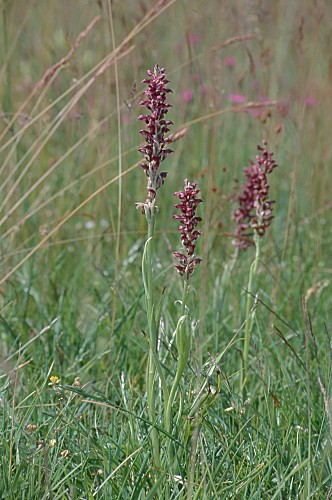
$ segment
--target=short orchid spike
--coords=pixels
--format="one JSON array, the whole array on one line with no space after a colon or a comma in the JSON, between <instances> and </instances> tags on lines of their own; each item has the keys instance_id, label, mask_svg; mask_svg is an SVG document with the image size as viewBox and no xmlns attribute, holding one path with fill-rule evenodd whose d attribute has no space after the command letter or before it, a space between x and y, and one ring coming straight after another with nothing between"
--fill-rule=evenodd
<instances>
[{"instance_id":1,"label":"short orchid spike","mask_svg":"<svg viewBox=\"0 0 332 500\"><path fill-rule=\"evenodd\" d=\"M180 214L173 215L173 217L181 222L181 224L178 228L181 234L181 241L184 249L183 253L179 252L174 252L173 254L179 261L177 265L175 266L180 275L185 277L187 281L197 265L201 262L200 258L195 256L196 239L201 235L201 231L196 229L197 225L202 221L202 218L196 216L196 210L199 204L203 202L203 200L197 196L200 191L197 187L197 183L191 183L186 179L184 182L184 191L176 192L173 194L178 197L180 201L175 207L180 210Z\"/></svg>"}]
</instances>

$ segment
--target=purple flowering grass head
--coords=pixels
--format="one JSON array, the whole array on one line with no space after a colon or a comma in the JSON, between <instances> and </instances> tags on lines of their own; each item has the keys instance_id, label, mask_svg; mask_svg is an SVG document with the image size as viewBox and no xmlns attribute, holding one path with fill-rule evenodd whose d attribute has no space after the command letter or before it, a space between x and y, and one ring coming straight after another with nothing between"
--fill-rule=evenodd
<instances>
[{"instance_id":1,"label":"purple flowering grass head","mask_svg":"<svg viewBox=\"0 0 332 500\"><path fill-rule=\"evenodd\" d=\"M173 218L179 220L181 224L178 228L181 234L181 241L184 249L184 253L178 252L173 252L173 254L178 260L178 264L175 266L180 275L188 279L193 272L195 268L201 261L201 259L195 256L196 241L202 231L196 229L198 223L202 221L202 218L196 216L196 211L199 204L203 202L203 200L197 196L200 191L197 187L197 183L191 183L186 179L184 182L184 191L176 192L173 194L178 197L180 202L174 206L180 211L180 214L173 215Z\"/></svg>"},{"instance_id":2,"label":"purple flowering grass head","mask_svg":"<svg viewBox=\"0 0 332 500\"><path fill-rule=\"evenodd\" d=\"M262 146L257 147L259 153L256 157L256 161L251 163L250 167L244 167L244 172L247 179L246 185L242 186L242 190L237 198L238 204L238 208L233 212L232 216L237 222L236 234L238 238L234 243L238 248L245 249L252 245L252 239L255 232L261 237L265 234L267 227L269 227L273 218L272 211L272 207L275 201L269 199L269 185L267 177L277 166L272 153L267 150L267 144L265 141Z\"/></svg>"},{"instance_id":3,"label":"purple flowering grass head","mask_svg":"<svg viewBox=\"0 0 332 500\"><path fill-rule=\"evenodd\" d=\"M145 204L137 204L142 208L146 206L150 207L156 197L157 191L164 182L168 172L161 171L161 163L173 151L166 146L173 140L165 135L169 132L169 126L174 123L170 120L164 119L171 105L167 101L167 94L173 91L166 86L169 82L165 76L165 69L155 65L153 71L147 70L149 78L142 80L148 86L144 93L145 97L140 103L141 106L145 106L148 110L147 114L138 116L138 119L145 123L145 129L140 130L140 134L145 138L145 145L138 150L144 155L144 161L140 164L148 179L147 189L148 191L148 196Z\"/></svg>"}]
</instances>

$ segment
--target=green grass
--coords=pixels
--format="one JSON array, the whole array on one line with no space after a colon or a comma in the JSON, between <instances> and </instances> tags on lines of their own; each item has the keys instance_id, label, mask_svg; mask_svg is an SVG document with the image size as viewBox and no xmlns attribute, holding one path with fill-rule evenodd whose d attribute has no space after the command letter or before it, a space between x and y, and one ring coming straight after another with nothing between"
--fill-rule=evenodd
<instances>
[{"instance_id":1,"label":"green grass","mask_svg":"<svg viewBox=\"0 0 332 500\"><path fill-rule=\"evenodd\" d=\"M93 2L89 1L25 2L2 0L0 7L0 414L1 421L0 490L3 498L41 499L84 498L187 498L189 477L193 478L192 498L329 499L332 485L331 330L331 114L330 2L229 2L194 0L161 2L154 11L152 1ZM164 291L162 361L170 381L175 372L174 353L168 346L177 322L181 283L174 269L171 252L179 248L173 192L182 188L184 177L198 182L204 199L203 234L198 252L204 261L194 275L190 306L192 318L198 321L192 353L183 381L183 416L170 439L180 444L186 432L189 437L175 475L170 465L156 472L151 461L145 379L148 350L146 315L141 270L147 223L134 204L146 198L144 173L138 166L140 97L145 70L157 63L166 67L171 87L173 131L188 130L164 165L169 174L158 196L159 211L156 232L156 292ZM280 167L271 176L271 197L276 200L274 221L262 244L262 258L256 278L258 300L249 353L247 397L244 402L239 387L247 282L254 249L239 254L224 288L221 277L233 254L232 191L243 182L242 170L265 137ZM197 388L206 381L216 358L221 369L221 391L205 413L187 421ZM227 97L232 93L245 95L248 102L277 101L256 118L245 105L234 106ZM76 39L96 16L100 16L64 64L46 82L44 73L69 53ZM193 100L186 104L181 96L185 89L193 90ZM226 56L235 58L234 68L226 67ZM108 57L119 46L117 63ZM50 376L58 376L61 383L50 385ZM208 383L218 386L215 370ZM160 419L160 435L167 442ZM106 57L109 64L97 72ZM162 478L157 489L153 478ZM248 40L233 38L251 34Z\"/></svg>"}]
</instances>

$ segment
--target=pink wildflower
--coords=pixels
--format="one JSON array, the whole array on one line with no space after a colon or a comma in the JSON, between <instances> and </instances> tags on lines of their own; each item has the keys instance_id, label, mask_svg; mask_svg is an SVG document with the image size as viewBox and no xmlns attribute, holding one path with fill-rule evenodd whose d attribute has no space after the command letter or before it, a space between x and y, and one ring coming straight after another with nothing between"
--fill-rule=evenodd
<instances>
[{"instance_id":1,"label":"pink wildflower","mask_svg":"<svg viewBox=\"0 0 332 500\"><path fill-rule=\"evenodd\" d=\"M225 65L230 68L234 67L235 65L235 61L234 57L230 56L226 57L225 61Z\"/></svg>"},{"instance_id":2,"label":"pink wildflower","mask_svg":"<svg viewBox=\"0 0 332 500\"><path fill-rule=\"evenodd\" d=\"M196 33L192 33L188 35L188 39L189 45L193 46L197 44L200 40L200 36Z\"/></svg>"},{"instance_id":3,"label":"pink wildflower","mask_svg":"<svg viewBox=\"0 0 332 500\"><path fill-rule=\"evenodd\" d=\"M245 103L247 99L246 98L244 95L232 93L228 96L228 98L232 103L237 104L241 104Z\"/></svg>"},{"instance_id":4,"label":"pink wildflower","mask_svg":"<svg viewBox=\"0 0 332 500\"><path fill-rule=\"evenodd\" d=\"M193 95L194 95L192 90L190 89L184 89L182 93L182 100L186 103L190 103L193 99Z\"/></svg>"},{"instance_id":5,"label":"pink wildflower","mask_svg":"<svg viewBox=\"0 0 332 500\"><path fill-rule=\"evenodd\" d=\"M315 107L316 103L317 105L317 98L311 95L306 97L304 102L306 107L310 108Z\"/></svg>"}]
</instances>

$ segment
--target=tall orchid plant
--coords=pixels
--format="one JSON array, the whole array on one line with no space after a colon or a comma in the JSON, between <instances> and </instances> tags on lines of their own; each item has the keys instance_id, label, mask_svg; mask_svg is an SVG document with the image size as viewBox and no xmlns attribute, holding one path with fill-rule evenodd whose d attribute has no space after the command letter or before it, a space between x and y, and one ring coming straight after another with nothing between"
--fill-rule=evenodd
<instances>
[{"instance_id":1,"label":"tall orchid plant","mask_svg":"<svg viewBox=\"0 0 332 500\"><path fill-rule=\"evenodd\" d=\"M172 151L168 146L172 139L167 137L172 121L165 118L171 105L167 101L167 95L172 91L166 86L169 82L165 76L165 70L156 65L152 71L147 71L149 77L142 82L148 85L144 93L146 97L139 103L149 111L137 118L145 124L145 129L140 130L140 134L145 138L145 144L138 150L145 156L141 166L147 177L147 197L145 203L137 203L137 207L145 214L148 226L148 235L144 250L142 265L142 271L145 294L149 337L149 351L147 373L147 394L149 418L152 424L151 435L151 441L154 465L158 468L162 467L160 440L156 426L158 419L156 402L157 398L157 387L161 384L164 401L164 425L167 433L172 433L172 416L173 404L179 388L179 384L188 360L191 343L191 332L187 334L186 323L186 305L189 279L201 259L195 256L196 240L202 232L196 228L201 220L196 214L196 209L203 200L197 197L199 190L195 184L185 180L184 191L174 193L180 200L175 206L181 212L173 217L181 222L179 228L183 248L183 252L174 252L174 256L178 261L175 267L183 279L183 293L180 316L175 333L178 354L176 374L172 382L168 384L160 360L158 348L158 342L161 311L161 303L157 304L153 276L154 254L153 242L157 210L156 202L158 191L164 183L168 172L161 171L161 164Z\"/></svg>"},{"instance_id":2,"label":"tall orchid plant","mask_svg":"<svg viewBox=\"0 0 332 500\"><path fill-rule=\"evenodd\" d=\"M148 236L145 246L142 264L142 271L145 294L149 337L149 352L147 372L147 394L149 418L153 425L151 432L151 439L154 462L157 468L161 468L159 435L155 426L157 421L156 406L156 370L162 385L164 400L168 400L169 392L160 362L158 352L158 335L160 319L160 308L158 309L155 302L155 295L153 287L153 274L154 252L153 241L157 209L156 200L158 191L163 184L168 173L161 171L161 164L172 151L167 146L172 140L166 136L172 121L164 119L171 105L167 101L167 94L172 91L167 87L168 81L165 76L165 70L156 65L153 71L147 71L149 77L142 82L148 85L144 93L146 97L139 104L147 108L148 113L137 118L144 122L146 127L140 131L145 140L145 145L138 150L144 155L144 161L140 164L147 177L147 200L143 203L137 203L137 207L145 214L148 226Z\"/></svg>"},{"instance_id":3,"label":"tall orchid plant","mask_svg":"<svg viewBox=\"0 0 332 500\"><path fill-rule=\"evenodd\" d=\"M264 140L263 146L256 146L259 152L256 156L255 162L251 162L249 166L243 169L247 180L246 184L242 187L241 192L237 197L238 207L233 213L233 217L237 223L236 234L238 237L234 243L240 249L246 249L254 244L256 249L256 255L250 269L247 293L246 308L246 318L243 351L242 354L242 373L241 390L243 391L247 378L250 335L253 322L254 314L250 314L253 305L254 285L255 277L257 273L261 252L261 241L271 223L273 216L272 214L274 201L269 199L269 187L268 175L272 173L277 166L276 162L273 158L273 153L269 152L267 148L267 144Z\"/></svg>"}]
</instances>

